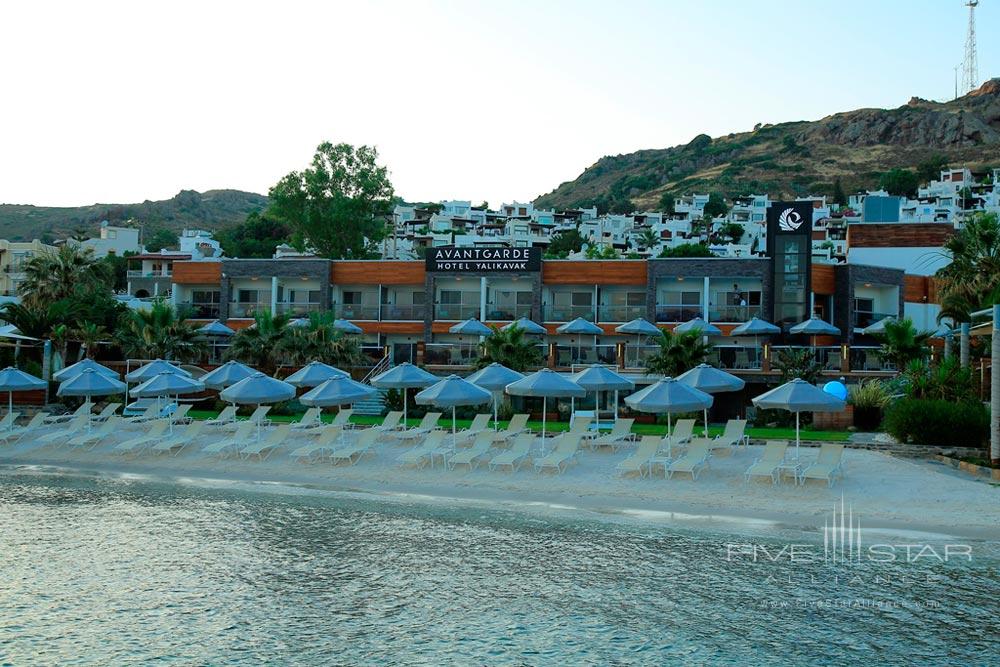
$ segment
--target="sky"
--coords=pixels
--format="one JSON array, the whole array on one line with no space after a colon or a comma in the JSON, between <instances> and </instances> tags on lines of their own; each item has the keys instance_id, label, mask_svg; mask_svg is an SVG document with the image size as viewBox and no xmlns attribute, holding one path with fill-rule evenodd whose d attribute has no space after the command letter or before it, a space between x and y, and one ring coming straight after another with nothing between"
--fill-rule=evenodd
<instances>
[{"instance_id":1,"label":"sky","mask_svg":"<svg viewBox=\"0 0 1000 667\"><path fill-rule=\"evenodd\" d=\"M399 195L410 201L461 199L499 203L531 200L578 175L602 156L686 143L700 132L715 136L751 129L754 124L810 119L860 107L897 107L913 96L941 100L953 97L954 67L962 61L968 13L961 0L739 0L424 2L220 2L78 2L35 1L5 4L0 45L0 202L62 206L167 199L182 189L234 188L264 193L285 173L306 167L320 141L375 145ZM1000 0L983 0L977 13L980 80L1000 75Z\"/></svg>"}]
</instances>

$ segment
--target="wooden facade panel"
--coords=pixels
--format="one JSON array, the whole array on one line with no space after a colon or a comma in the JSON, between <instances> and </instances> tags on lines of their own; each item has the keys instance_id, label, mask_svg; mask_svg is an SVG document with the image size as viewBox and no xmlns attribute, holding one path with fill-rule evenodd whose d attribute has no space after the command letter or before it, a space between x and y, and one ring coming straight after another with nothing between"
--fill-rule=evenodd
<instances>
[{"instance_id":1,"label":"wooden facade panel","mask_svg":"<svg viewBox=\"0 0 1000 667\"><path fill-rule=\"evenodd\" d=\"M331 284L360 285L423 285L425 281L425 264L420 261L407 261L386 260L382 261L361 261L331 262Z\"/></svg>"},{"instance_id":2,"label":"wooden facade panel","mask_svg":"<svg viewBox=\"0 0 1000 667\"><path fill-rule=\"evenodd\" d=\"M594 260L583 260L579 261L543 261L542 280L545 285L570 284L633 285L647 285L647 262L640 260L616 260L612 261Z\"/></svg>"},{"instance_id":3,"label":"wooden facade panel","mask_svg":"<svg viewBox=\"0 0 1000 667\"><path fill-rule=\"evenodd\" d=\"M813 264L811 271L812 290L815 294L826 295L830 295L834 294L835 288L835 265Z\"/></svg>"},{"instance_id":4,"label":"wooden facade panel","mask_svg":"<svg viewBox=\"0 0 1000 667\"><path fill-rule=\"evenodd\" d=\"M217 261L190 261L180 262L174 261L172 267L172 282L178 284L201 285L217 285L221 284L222 263Z\"/></svg>"},{"instance_id":5,"label":"wooden facade panel","mask_svg":"<svg viewBox=\"0 0 1000 667\"><path fill-rule=\"evenodd\" d=\"M375 322L354 321L366 334L373 334L377 333L386 334L393 334L422 336L424 332L424 328L423 322L416 322L412 321L406 322L389 322L385 321Z\"/></svg>"},{"instance_id":6,"label":"wooden facade panel","mask_svg":"<svg viewBox=\"0 0 1000 667\"><path fill-rule=\"evenodd\" d=\"M939 303L937 281L931 276L920 276L907 274L904 280L904 301L910 303Z\"/></svg>"},{"instance_id":7,"label":"wooden facade panel","mask_svg":"<svg viewBox=\"0 0 1000 667\"><path fill-rule=\"evenodd\" d=\"M848 248L927 247L941 247L955 232L952 223L860 223L848 225L847 238Z\"/></svg>"}]
</instances>

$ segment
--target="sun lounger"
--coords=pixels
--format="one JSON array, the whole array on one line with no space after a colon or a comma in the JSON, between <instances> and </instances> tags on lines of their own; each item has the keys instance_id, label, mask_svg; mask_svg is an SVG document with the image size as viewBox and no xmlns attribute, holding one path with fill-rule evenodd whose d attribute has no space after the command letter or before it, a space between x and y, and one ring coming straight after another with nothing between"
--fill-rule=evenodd
<instances>
[{"instance_id":1,"label":"sun lounger","mask_svg":"<svg viewBox=\"0 0 1000 667\"><path fill-rule=\"evenodd\" d=\"M25 435L36 432L45 427L45 419L49 413L41 412L37 412L27 424L21 427L16 427L12 430L5 430L0 433L0 441L11 443L18 443Z\"/></svg>"},{"instance_id":2,"label":"sun lounger","mask_svg":"<svg viewBox=\"0 0 1000 667\"><path fill-rule=\"evenodd\" d=\"M292 426L293 430L316 429L323 425L321 418L322 414L322 409L317 407L311 407L305 412L298 422L295 422Z\"/></svg>"},{"instance_id":3,"label":"sun lounger","mask_svg":"<svg viewBox=\"0 0 1000 667\"><path fill-rule=\"evenodd\" d=\"M397 437L401 439L410 439L429 435L435 429L442 415L440 412L428 412L417 426L409 429L405 429L397 433Z\"/></svg>"},{"instance_id":4,"label":"sun lounger","mask_svg":"<svg viewBox=\"0 0 1000 667\"><path fill-rule=\"evenodd\" d=\"M5 431L11 431L15 422L20 415L20 413L16 411L12 411L5 414L2 420L0 420L0 430Z\"/></svg>"},{"instance_id":5,"label":"sun lounger","mask_svg":"<svg viewBox=\"0 0 1000 667\"><path fill-rule=\"evenodd\" d=\"M216 418L205 421L207 426L221 426L233 423L236 418L238 408L234 405L230 405L225 407Z\"/></svg>"},{"instance_id":6,"label":"sun lounger","mask_svg":"<svg viewBox=\"0 0 1000 667\"><path fill-rule=\"evenodd\" d=\"M770 477L773 485L779 481L778 476L780 468L784 461L788 445L788 443L783 441L767 441L762 456L755 461L745 472L745 481L749 482L752 476L766 476Z\"/></svg>"},{"instance_id":7,"label":"sun lounger","mask_svg":"<svg viewBox=\"0 0 1000 667\"><path fill-rule=\"evenodd\" d=\"M330 424L334 426L339 426L345 429L349 429L354 426L350 419L353 414L353 409L340 409Z\"/></svg>"},{"instance_id":8,"label":"sun lounger","mask_svg":"<svg viewBox=\"0 0 1000 667\"><path fill-rule=\"evenodd\" d=\"M105 405L100 413L91 416L91 420L94 422L104 422L112 416L122 404L120 403L110 403Z\"/></svg>"},{"instance_id":9,"label":"sun lounger","mask_svg":"<svg viewBox=\"0 0 1000 667\"><path fill-rule=\"evenodd\" d=\"M695 419L678 419L674 425L672 433L665 435L662 444L669 449L679 446L686 443L691 440L694 431L695 423Z\"/></svg>"},{"instance_id":10,"label":"sun lounger","mask_svg":"<svg viewBox=\"0 0 1000 667\"><path fill-rule=\"evenodd\" d=\"M239 452L251 438L258 425L251 421L240 421L234 434L211 443L205 446L201 451L204 453L217 455L221 458L231 452Z\"/></svg>"},{"instance_id":11,"label":"sun lounger","mask_svg":"<svg viewBox=\"0 0 1000 667\"><path fill-rule=\"evenodd\" d=\"M651 461L656 455L661 444L661 437L655 436L643 436L640 441L635 452L617 464L616 468L620 474L624 475L630 473L638 472L640 476L644 476L648 473L651 473Z\"/></svg>"},{"instance_id":12,"label":"sun lounger","mask_svg":"<svg viewBox=\"0 0 1000 667\"><path fill-rule=\"evenodd\" d=\"M375 430L383 434L393 431L399 430L401 427L401 422L403 414L401 411L390 411L383 420L382 424L371 427L372 428L367 430Z\"/></svg>"},{"instance_id":13,"label":"sun lounger","mask_svg":"<svg viewBox=\"0 0 1000 667\"><path fill-rule=\"evenodd\" d=\"M223 425L224 430L236 431L242 424L249 423L257 427L261 427L271 423L266 417L271 407L268 405L258 405L247 420L234 421Z\"/></svg>"},{"instance_id":14,"label":"sun lounger","mask_svg":"<svg viewBox=\"0 0 1000 667\"><path fill-rule=\"evenodd\" d=\"M360 434L355 442L346 446L346 447L334 450L329 455L330 461L335 464L346 461L352 466L365 455L378 441L382 434L374 429L364 429Z\"/></svg>"},{"instance_id":15,"label":"sun lounger","mask_svg":"<svg viewBox=\"0 0 1000 667\"><path fill-rule=\"evenodd\" d=\"M244 459L249 460L252 456L256 456L261 461L265 460L275 450L283 445L290 434L292 430L292 424L286 423L278 426L271 432L259 441L253 442L242 449L240 453Z\"/></svg>"},{"instance_id":16,"label":"sun lounger","mask_svg":"<svg viewBox=\"0 0 1000 667\"><path fill-rule=\"evenodd\" d=\"M192 404L188 403L183 404L179 404L176 408L166 416L173 425L184 424L190 423L191 418L187 417L188 412L192 409Z\"/></svg>"},{"instance_id":17,"label":"sun lounger","mask_svg":"<svg viewBox=\"0 0 1000 667\"><path fill-rule=\"evenodd\" d=\"M121 428L121 417L113 415L97 427L89 431L76 436L70 439L67 444L72 447L85 446L89 444L92 448L113 434Z\"/></svg>"},{"instance_id":18,"label":"sun lounger","mask_svg":"<svg viewBox=\"0 0 1000 667\"><path fill-rule=\"evenodd\" d=\"M124 424L130 425L144 423L162 418L163 406L153 403L145 408L145 410L140 414L125 419Z\"/></svg>"},{"instance_id":19,"label":"sun lounger","mask_svg":"<svg viewBox=\"0 0 1000 667\"><path fill-rule=\"evenodd\" d=\"M206 426L206 422L201 420L192 420L182 432L172 435L150 447L150 450L157 454L164 453L172 453L176 456L180 454L187 446L191 445Z\"/></svg>"},{"instance_id":20,"label":"sun lounger","mask_svg":"<svg viewBox=\"0 0 1000 667\"><path fill-rule=\"evenodd\" d=\"M560 475L577 454L583 434L578 432L568 432L559 436L553 449L550 453L534 462L536 473L548 469L555 469Z\"/></svg>"},{"instance_id":21,"label":"sun lounger","mask_svg":"<svg viewBox=\"0 0 1000 667\"><path fill-rule=\"evenodd\" d=\"M153 445L164 437L169 426L169 421L165 419L161 419L151 423L146 433L140 436L125 441L117 445L114 449L115 452L121 454L136 453L149 446Z\"/></svg>"},{"instance_id":22,"label":"sun lounger","mask_svg":"<svg viewBox=\"0 0 1000 667\"><path fill-rule=\"evenodd\" d=\"M38 441L46 444L68 439L77 436L86 429L89 423L89 414L85 413L73 418L65 428L42 435L37 438Z\"/></svg>"},{"instance_id":23,"label":"sun lounger","mask_svg":"<svg viewBox=\"0 0 1000 667\"><path fill-rule=\"evenodd\" d=\"M307 460L311 462L321 457L324 452L328 454L335 448L343 443L343 428L339 426L326 425L319 430L314 442L300 447L289 453L294 458L300 460Z\"/></svg>"},{"instance_id":24,"label":"sun lounger","mask_svg":"<svg viewBox=\"0 0 1000 667\"><path fill-rule=\"evenodd\" d=\"M525 462L529 456L531 447L535 438L533 433L523 432L517 435L509 449L500 453L489 462L489 469L494 470L499 467L505 466L509 466L512 472L516 471Z\"/></svg>"},{"instance_id":25,"label":"sun lounger","mask_svg":"<svg viewBox=\"0 0 1000 667\"><path fill-rule=\"evenodd\" d=\"M473 419L469 427L457 432L455 436L455 444L473 441L480 435L488 431L492 436L493 432L489 427L489 423L491 418L491 414L477 414Z\"/></svg>"},{"instance_id":26,"label":"sun lounger","mask_svg":"<svg viewBox=\"0 0 1000 667\"><path fill-rule=\"evenodd\" d=\"M746 443L745 429L747 424L746 420L729 420L726 425L723 434L714 439L712 449L720 449L725 448L732 449Z\"/></svg>"},{"instance_id":27,"label":"sun lounger","mask_svg":"<svg viewBox=\"0 0 1000 667\"><path fill-rule=\"evenodd\" d=\"M609 433L593 438L590 442L590 447L593 449L600 447L611 447L614 451L627 442L634 440L634 434L630 433L634 421L631 417L623 419L617 419Z\"/></svg>"},{"instance_id":28,"label":"sun lounger","mask_svg":"<svg viewBox=\"0 0 1000 667\"><path fill-rule=\"evenodd\" d=\"M484 456L490 452L493 446L493 439L494 433L490 430L479 435L475 438L471 447L454 452L447 460L446 464L449 469L453 469L458 465L468 465L470 469L476 468Z\"/></svg>"},{"instance_id":29,"label":"sun lounger","mask_svg":"<svg viewBox=\"0 0 1000 667\"><path fill-rule=\"evenodd\" d=\"M817 479L827 481L828 486L832 486L835 477L843 477L843 461L844 445L831 443L822 444L819 453L815 462L804 469L800 474L798 480L800 484L804 484L806 479Z\"/></svg>"},{"instance_id":30,"label":"sun lounger","mask_svg":"<svg viewBox=\"0 0 1000 667\"><path fill-rule=\"evenodd\" d=\"M67 413L58 415L47 415L44 419L44 423L49 424L63 423L82 415L89 414L93 404L83 403L76 410L71 413Z\"/></svg>"},{"instance_id":31,"label":"sun lounger","mask_svg":"<svg viewBox=\"0 0 1000 667\"><path fill-rule=\"evenodd\" d=\"M528 431L527 425L529 418L529 414L514 414L506 428L497 432L495 439L497 441L504 441L513 442L516 437Z\"/></svg>"},{"instance_id":32,"label":"sun lounger","mask_svg":"<svg viewBox=\"0 0 1000 667\"><path fill-rule=\"evenodd\" d=\"M436 430L429 433L422 444L404 452L396 460L404 465L418 465L421 467L427 463L432 463L433 456L442 445L446 434L444 431Z\"/></svg>"},{"instance_id":33,"label":"sun lounger","mask_svg":"<svg viewBox=\"0 0 1000 667\"><path fill-rule=\"evenodd\" d=\"M592 414L579 414L578 410L578 414L572 418L568 431L568 433L586 435L594 418Z\"/></svg>"},{"instance_id":34,"label":"sun lounger","mask_svg":"<svg viewBox=\"0 0 1000 667\"><path fill-rule=\"evenodd\" d=\"M665 473L668 479L675 473L680 472L685 472L691 474L692 479L696 480L699 474L708 464L709 459L711 455L711 448L709 444L704 442L690 444L685 454L665 467Z\"/></svg>"}]
</instances>

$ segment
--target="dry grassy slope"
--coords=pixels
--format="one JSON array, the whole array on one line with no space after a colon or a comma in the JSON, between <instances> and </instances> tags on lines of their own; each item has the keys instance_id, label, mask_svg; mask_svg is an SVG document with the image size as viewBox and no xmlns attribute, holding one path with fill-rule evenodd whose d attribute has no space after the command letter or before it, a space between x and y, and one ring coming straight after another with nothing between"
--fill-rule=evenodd
<instances>
[{"instance_id":1,"label":"dry grassy slope","mask_svg":"<svg viewBox=\"0 0 1000 667\"><path fill-rule=\"evenodd\" d=\"M911 167L934 156L944 155L953 166L1000 166L1000 79L993 79L977 90L953 102L937 103L915 98L899 109L863 109L837 114L812 122L803 121L764 126L754 131L712 139L702 134L686 145L601 158L577 178L536 199L536 205L559 208L586 205L596 198L631 199L638 208L655 208L662 194L719 191L728 196L749 192L786 196L831 193L834 181L839 178L846 191L875 187L880 173L895 167Z\"/></svg>"}]
</instances>

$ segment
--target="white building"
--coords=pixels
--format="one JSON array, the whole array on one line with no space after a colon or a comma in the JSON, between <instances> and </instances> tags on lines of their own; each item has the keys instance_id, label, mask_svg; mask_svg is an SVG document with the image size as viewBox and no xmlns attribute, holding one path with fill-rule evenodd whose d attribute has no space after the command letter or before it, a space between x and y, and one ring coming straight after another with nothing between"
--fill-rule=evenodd
<instances>
[{"instance_id":1,"label":"white building","mask_svg":"<svg viewBox=\"0 0 1000 667\"><path fill-rule=\"evenodd\" d=\"M140 253L144 250L140 242L140 232L139 228L112 225L107 221L103 221L100 226L99 236L82 241L75 241L71 239L66 241L72 245L93 250L94 256L100 258L110 255L122 256L128 253Z\"/></svg>"}]
</instances>

